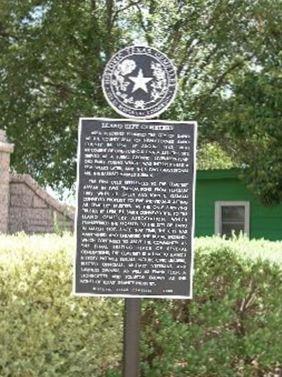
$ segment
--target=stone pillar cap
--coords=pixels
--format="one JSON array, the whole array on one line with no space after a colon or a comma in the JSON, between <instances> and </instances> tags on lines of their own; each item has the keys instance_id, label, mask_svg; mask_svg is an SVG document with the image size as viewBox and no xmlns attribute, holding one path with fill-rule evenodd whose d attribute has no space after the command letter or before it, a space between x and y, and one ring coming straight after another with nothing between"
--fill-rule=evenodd
<instances>
[{"instance_id":1,"label":"stone pillar cap","mask_svg":"<svg viewBox=\"0 0 282 377\"><path fill-rule=\"evenodd\" d=\"M14 151L14 144L12 144L8 143L5 131L0 129L0 152L4 152L11 153Z\"/></svg>"}]
</instances>

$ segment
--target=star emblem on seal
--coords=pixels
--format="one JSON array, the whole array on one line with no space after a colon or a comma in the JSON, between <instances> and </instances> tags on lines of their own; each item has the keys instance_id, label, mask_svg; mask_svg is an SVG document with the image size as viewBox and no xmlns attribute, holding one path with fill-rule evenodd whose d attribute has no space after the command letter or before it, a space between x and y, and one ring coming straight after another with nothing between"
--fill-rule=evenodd
<instances>
[{"instance_id":1,"label":"star emblem on seal","mask_svg":"<svg viewBox=\"0 0 282 377\"><path fill-rule=\"evenodd\" d=\"M128 118L137 118L141 119L152 118L157 116L167 109L174 99L177 91L177 80L175 67L166 55L154 48L145 46L133 46L120 50L107 62L102 79L102 86L105 97L112 108L120 114Z\"/></svg>"},{"instance_id":2,"label":"star emblem on seal","mask_svg":"<svg viewBox=\"0 0 282 377\"><path fill-rule=\"evenodd\" d=\"M133 94L136 90L141 89L147 93L148 91L147 85L146 84L154 78L152 77L148 77L148 78L143 76L143 72L142 69L139 69L138 75L136 77L130 76L129 77L130 80L134 82L134 86L132 90L132 92Z\"/></svg>"}]
</instances>

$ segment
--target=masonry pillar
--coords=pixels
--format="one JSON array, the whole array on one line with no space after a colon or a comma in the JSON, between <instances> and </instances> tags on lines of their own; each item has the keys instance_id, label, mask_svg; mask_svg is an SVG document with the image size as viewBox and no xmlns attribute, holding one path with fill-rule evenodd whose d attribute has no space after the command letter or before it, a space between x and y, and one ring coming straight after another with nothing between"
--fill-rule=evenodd
<instances>
[{"instance_id":1,"label":"masonry pillar","mask_svg":"<svg viewBox=\"0 0 282 377\"><path fill-rule=\"evenodd\" d=\"M9 199L9 179L10 155L14 149L14 145L7 142L6 134L4 130L0 130L0 233L8 233Z\"/></svg>"}]
</instances>

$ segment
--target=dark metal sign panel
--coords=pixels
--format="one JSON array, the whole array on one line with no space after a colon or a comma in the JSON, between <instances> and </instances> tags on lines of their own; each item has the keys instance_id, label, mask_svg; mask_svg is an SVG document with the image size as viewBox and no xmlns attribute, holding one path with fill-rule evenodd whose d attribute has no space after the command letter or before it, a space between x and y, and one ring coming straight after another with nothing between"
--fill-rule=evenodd
<instances>
[{"instance_id":1,"label":"dark metal sign panel","mask_svg":"<svg viewBox=\"0 0 282 377\"><path fill-rule=\"evenodd\" d=\"M105 97L112 108L121 115L131 118L151 118L158 115L167 109L174 99L177 89L176 70L169 58L163 53L154 48L146 46L130 46L119 51L110 59L105 68L102 80L102 86Z\"/></svg>"},{"instance_id":2,"label":"dark metal sign panel","mask_svg":"<svg viewBox=\"0 0 282 377\"><path fill-rule=\"evenodd\" d=\"M75 267L74 294L87 295L133 297L191 298L192 294L194 206L196 131L196 122L187 122L81 118L79 130L77 211L76 220L77 244Z\"/></svg>"}]
</instances>

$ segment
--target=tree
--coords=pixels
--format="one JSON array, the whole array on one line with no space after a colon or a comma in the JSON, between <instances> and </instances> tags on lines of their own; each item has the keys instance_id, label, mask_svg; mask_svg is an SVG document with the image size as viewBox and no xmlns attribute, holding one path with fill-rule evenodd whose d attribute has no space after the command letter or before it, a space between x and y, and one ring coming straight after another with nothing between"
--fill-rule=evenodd
<instances>
[{"instance_id":1,"label":"tree","mask_svg":"<svg viewBox=\"0 0 282 377\"><path fill-rule=\"evenodd\" d=\"M24 0L12 3L7 0L0 5L1 87L0 91L1 121L16 146L12 161L14 167L20 172L30 171L41 183L69 187L75 182L75 163L77 136L77 125L79 116L116 116L106 104L101 92L101 77L105 63L116 50L135 42L145 42L165 52L175 61L179 79L179 92L175 102L162 118L171 119L196 119L199 124L199 146L203 149L208 142L216 143L240 165L249 167L249 171L259 171L260 175L247 173L251 188L262 187L262 175L267 173L267 181L272 184L262 190L255 189L256 193L271 201L279 199L277 175L269 171L267 163L249 151L248 145L259 149L265 146L255 142L255 134L259 138L261 129L253 123L253 113L244 108L244 101L251 101L249 105L255 110L257 104L248 95L257 84L265 94L268 77L278 97L277 78L274 68L278 66L281 37L281 0L218 0L164 0L160 2L153 0L89 0L60 2L53 0ZM246 118L241 120L241 127L254 137L250 140L237 131L239 121L234 121L239 108L246 113ZM263 112L256 112L256 119L263 125L265 138L271 131L271 125ZM269 106L267 110L274 112L271 117L277 119L277 107ZM278 147L275 143L271 149L278 155Z\"/></svg>"},{"instance_id":2,"label":"tree","mask_svg":"<svg viewBox=\"0 0 282 377\"><path fill-rule=\"evenodd\" d=\"M220 119L218 121L218 127L222 135L226 145L225 150L228 151L233 161L242 162L243 155L245 165L242 175L251 190L266 204L278 203L282 200L282 94L281 76L278 65L270 70L258 72L250 72L236 82L233 87L233 95L225 104L225 108Z\"/></svg>"},{"instance_id":3,"label":"tree","mask_svg":"<svg viewBox=\"0 0 282 377\"><path fill-rule=\"evenodd\" d=\"M197 156L197 169L202 170L221 169L225 169L232 168L236 166L228 154L222 150L218 143L205 143L205 145L198 151Z\"/></svg>"}]
</instances>

